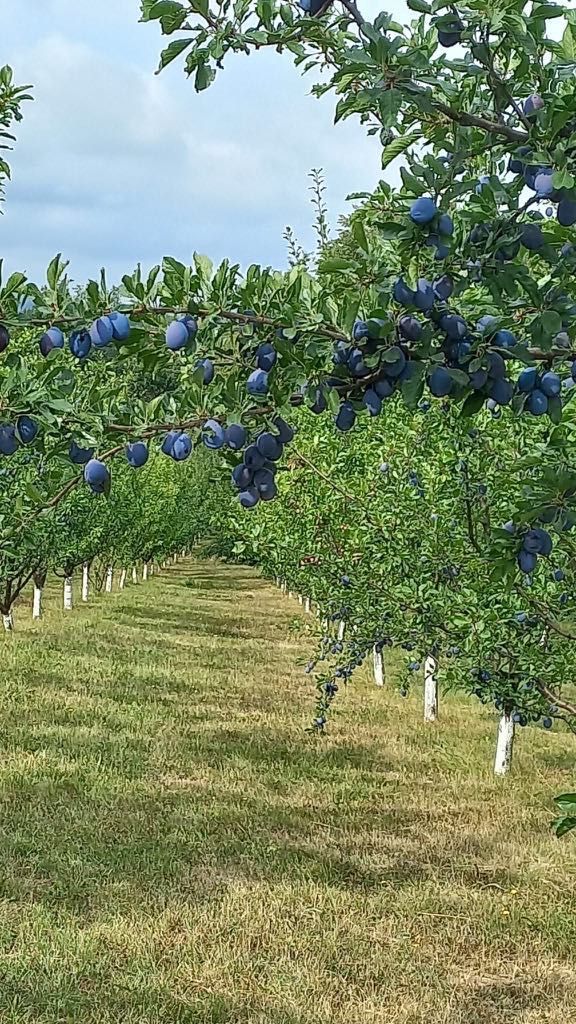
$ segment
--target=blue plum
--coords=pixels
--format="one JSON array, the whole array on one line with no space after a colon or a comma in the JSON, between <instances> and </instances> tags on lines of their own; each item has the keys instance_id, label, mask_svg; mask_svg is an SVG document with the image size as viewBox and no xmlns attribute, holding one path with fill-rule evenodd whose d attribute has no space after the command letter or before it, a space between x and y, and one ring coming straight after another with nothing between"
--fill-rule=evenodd
<instances>
[{"instance_id":1,"label":"blue plum","mask_svg":"<svg viewBox=\"0 0 576 1024\"><path fill-rule=\"evenodd\" d=\"M431 392L435 397L445 397L449 395L453 389L454 385L454 380L443 366L437 366L429 376L428 385Z\"/></svg>"},{"instance_id":2,"label":"blue plum","mask_svg":"<svg viewBox=\"0 0 576 1024\"><path fill-rule=\"evenodd\" d=\"M546 371L540 379L540 390L549 398L554 397L559 395L561 391L562 385L561 379L558 374L552 371Z\"/></svg>"},{"instance_id":3,"label":"blue plum","mask_svg":"<svg viewBox=\"0 0 576 1024\"><path fill-rule=\"evenodd\" d=\"M246 450L244 456L244 461L247 466L254 471L263 467L266 461L266 457L261 453L255 444L251 444Z\"/></svg>"},{"instance_id":4,"label":"blue plum","mask_svg":"<svg viewBox=\"0 0 576 1024\"><path fill-rule=\"evenodd\" d=\"M211 450L217 450L222 448L225 443L225 430L219 422L213 419L209 419L204 424L202 431L202 440L205 447Z\"/></svg>"},{"instance_id":5,"label":"blue plum","mask_svg":"<svg viewBox=\"0 0 576 1024\"><path fill-rule=\"evenodd\" d=\"M253 483L254 475L254 470L242 463L233 469L232 474L232 482L238 489L243 490L249 487Z\"/></svg>"},{"instance_id":6,"label":"blue plum","mask_svg":"<svg viewBox=\"0 0 576 1024\"><path fill-rule=\"evenodd\" d=\"M127 444L125 450L126 458L130 466L135 469L143 467L149 459L149 453L147 445L144 442L139 441Z\"/></svg>"},{"instance_id":7,"label":"blue plum","mask_svg":"<svg viewBox=\"0 0 576 1024\"><path fill-rule=\"evenodd\" d=\"M14 425L5 423L0 425L0 454L10 456L16 452L19 446L19 441L16 435L16 429Z\"/></svg>"},{"instance_id":8,"label":"blue plum","mask_svg":"<svg viewBox=\"0 0 576 1024\"><path fill-rule=\"evenodd\" d=\"M561 225L566 227L573 226L576 222L576 200L568 197L563 197L560 201L557 208L557 220Z\"/></svg>"},{"instance_id":9,"label":"blue plum","mask_svg":"<svg viewBox=\"0 0 576 1024\"><path fill-rule=\"evenodd\" d=\"M269 373L274 366L277 360L277 354L275 348L269 343L265 343L260 345L257 351L257 365L259 369Z\"/></svg>"},{"instance_id":10,"label":"blue plum","mask_svg":"<svg viewBox=\"0 0 576 1024\"><path fill-rule=\"evenodd\" d=\"M532 573L535 569L537 564L537 555L527 551L525 549L521 549L517 557L517 562L519 567L522 572L528 575Z\"/></svg>"},{"instance_id":11,"label":"blue plum","mask_svg":"<svg viewBox=\"0 0 576 1024\"><path fill-rule=\"evenodd\" d=\"M181 432L175 439L172 446L171 457L178 462L186 460L190 455L192 451L192 441L188 434Z\"/></svg>"},{"instance_id":12,"label":"blue plum","mask_svg":"<svg viewBox=\"0 0 576 1024\"><path fill-rule=\"evenodd\" d=\"M39 346L41 354L46 358L53 349L60 349L64 347L64 336L61 330L56 327L51 327L43 334L39 340Z\"/></svg>"},{"instance_id":13,"label":"blue plum","mask_svg":"<svg viewBox=\"0 0 576 1024\"><path fill-rule=\"evenodd\" d=\"M258 437L256 443L256 447L259 453L267 460L276 461L281 457L283 450L283 446L278 437L269 432L263 432Z\"/></svg>"},{"instance_id":14,"label":"blue plum","mask_svg":"<svg viewBox=\"0 0 576 1024\"><path fill-rule=\"evenodd\" d=\"M548 409L548 398L539 388L535 388L530 394L526 402L525 408L534 416L541 416L547 413Z\"/></svg>"},{"instance_id":15,"label":"blue plum","mask_svg":"<svg viewBox=\"0 0 576 1024\"><path fill-rule=\"evenodd\" d=\"M195 369L203 369L202 382L204 385L208 385L214 380L215 370L213 362L209 358L205 358L196 362Z\"/></svg>"},{"instance_id":16,"label":"blue plum","mask_svg":"<svg viewBox=\"0 0 576 1024\"><path fill-rule=\"evenodd\" d=\"M104 348L112 342L114 333L113 324L108 316L103 316L94 321L89 331L90 337L93 345L97 348Z\"/></svg>"},{"instance_id":17,"label":"blue plum","mask_svg":"<svg viewBox=\"0 0 576 1024\"><path fill-rule=\"evenodd\" d=\"M336 427L342 432L348 432L354 425L356 418L356 413L351 403L347 401L341 402L341 404L335 419Z\"/></svg>"},{"instance_id":18,"label":"blue plum","mask_svg":"<svg viewBox=\"0 0 576 1024\"><path fill-rule=\"evenodd\" d=\"M266 395L268 391L268 375L265 371L258 369L251 373L247 381L247 390L249 394L255 396Z\"/></svg>"},{"instance_id":19,"label":"blue plum","mask_svg":"<svg viewBox=\"0 0 576 1024\"><path fill-rule=\"evenodd\" d=\"M89 332L86 330L73 331L69 339L69 347L71 352L76 358L83 359L87 357L92 347L92 341Z\"/></svg>"},{"instance_id":20,"label":"blue plum","mask_svg":"<svg viewBox=\"0 0 576 1024\"><path fill-rule=\"evenodd\" d=\"M408 287L404 280L400 277L396 281L393 287L393 297L395 301L404 306L409 306L414 304L415 298L415 294L413 290Z\"/></svg>"},{"instance_id":21,"label":"blue plum","mask_svg":"<svg viewBox=\"0 0 576 1024\"><path fill-rule=\"evenodd\" d=\"M4 352L8 346L10 341L10 335L9 330L4 324L0 323L0 353Z\"/></svg>"},{"instance_id":22,"label":"blue plum","mask_svg":"<svg viewBox=\"0 0 576 1024\"><path fill-rule=\"evenodd\" d=\"M523 393L530 393L536 388L538 381L538 367L526 367L520 374L517 382L519 391Z\"/></svg>"},{"instance_id":23,"label":"blue plum","mask_svg":"<svg viewBox=\"0 0 576 1024\"><path fill-rule=\"evenodd\" d=\"M281 416L276 416L273 421L274 426L278 431L278 435L280 440L283 444L287 444L293 441L295 434L294 430Z\"/></svg>"},{"instance_id":24,"label":"blue plum","mask_svg":"<svg viewBox=\"0 0 576 1024\"><path fill-rule=\"evenodd\" d=\"M377 416L381 412L382 406L382 400L378 394L372 387L366 390L363 396L363 403L368 410L371 416Z\"/></svg>"},{"instance_id":25,"label":"blue plum","mask_svg":"<svg viewBox=\"0 0 576 1024\"><path fill-rule=\"evenodd\" d=\"M182 431L175 429L173 429L166 434L162 443L161 448L162 453L167 455L172 456L174 444L177 438L181 435Z\"/></svg>"},{"instance_id":26,"label":"blue plum","mask_svg":"<svg viewBox=\"0 0 576 1024\"><path fill-rule=\"evenodd\" d=\"M410 210L410 218L418 225L424 225L430 223L436 216L438 211L435 201L428 197L420 197L412 203Z\"/></svg>"},{"instance_id":27,"label":"blue plum","mask_svg":"<svg viewBox=\"0 0 576 1024\"><path fill-rule=\"evenodd\" d=\"M114 340L123 341L129 337L131 327L129 319L125 313L115 312L110 313L108 318L112 324L113 336Z\"/></svg>"},{"instance_id":28,"label":"blue plum","mask_svg":"<svg viewBox=\"0 0 576 1024\"><path fill-rule=\"evenodd\" d=\"M226 428L224 436L226 445L232 450L237 451L242 449L246 442L247 433L245 428L239 424L231 424Z\"/></svg>"},{"instance_id":29,"label":"blue plum","mask_svg":"<svg viewBox=\"0 0 576 1024\"><path fill-rule=\"evenodd\" d=\"M417 342L420 340L422 333L422 325L416 318L408 315L401 317L398 323L398 328L400 333L405 340L413 342Z\"/></svg>"},{"instance_id":30,"label":"blue plum","mask_svg":"<svg viewBox=\"0 0 576 1024\"><path fill-rule=\"evenodd\" d=\"M16 425L16 432L21 443L25 445L31 444L35 439L38 434L39 428L38 424L32 419L25 415L18 417Z\"/></svg>"},{"instance_id":31,"label":"blue plum","mask_svg":"<svg viewBox=\"0 0 576 1024\"><path fill-rule=\"evenodd\" d=\"M102 462L96 459L92 459L85 465L84 474L85 481L93 492L99 494L108 492L110 485L110 474L106 465Z\"/></svg>"},{"instance_id":32,"label":"blue plum","mask_svg":"<svg viewBox=\"0 0 576 1024\"><path fill-rule=\"evenodd\" d=\"M251 486L239 493L238 499L243 508L252 509L256 507L259 502L260 498L258 491L255 487Z\"/></svg>"},{"instance_id":33,"label":"blue plum","mask_svg":"<svg viewBox=\"0 0 576 1024\"><path fill-rule=\"evenodd\" d=\"M170 351L178 351L184 348L188 345L190 339L186 324L180 320L174 320L168 326L166 330L166 345Z\"/></svg>"},{"instance_id":34,"label":"blue plum","mask_svg":"<svg viewBox=\"0 0 576 1024\"><path fill-rule=\"evenodd\" d=\"M72 440L69 449L69 457L72 462L77 465L84 465L94 458L95 448L83 448L77 444L74 440Z\"/></svg>"}]
</instances>

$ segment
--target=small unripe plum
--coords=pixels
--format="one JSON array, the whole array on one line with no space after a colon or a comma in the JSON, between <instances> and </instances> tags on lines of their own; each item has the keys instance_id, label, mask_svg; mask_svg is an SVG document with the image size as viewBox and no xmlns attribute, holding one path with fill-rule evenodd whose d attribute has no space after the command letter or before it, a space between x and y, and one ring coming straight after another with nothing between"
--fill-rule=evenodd
<instances>
[{"instance_id":1,"label":"small unripe plum","mask_svg":"<svg viewBox=\"0 0 576 1024\"><path fill-rule=\"evenodd\" d=\"M73 331L69 339L69 349L76 358L83 359L87 357L92 347L92 341L89 332L85 330Z\"/></svg>"},{"instance_id":2,"label":"small unripe plum","mask_svg":"<svg viewBox=\"0 0 576 1024\"><path fill-rule=\"evenodd\" d=\"M266 372L270 372L274 366L277 360L277 354L275 349L270 343L266 343L259 346L257 353L257 364L258 368Z\"/></svg>"},{"instance_id":3,"label":"small unripe plum","mask_svg":"<svg viewBox=\"0 0 576 1024\"><path fill-rule=\"evenodd\" d=\"M60 349L64 347L64 337L62 331L56 327L51 327L42 335L39 341L40 352L46 358L53 349Z\"/></svg>"},{"instance_id":4,"label":"small unripe plum","mask_svg":"<svg viewBox=\"0 0 576 1024\"><path fill-rule=\"evenodd\" d=\"M91 459L86 465L84 471L84 479L94 493L100 494L105 493L109 490L110 482L110 474L106 465L102 462L96 459Z\"/></svg>"},{"instance_id":5,"label":"small unripe plum","mask_svg":"<svg viewBox=\"0 0 576 1024\"><path fill-rule=\"evenodd\" d=\"M92 325L89 332L92 343L97 348L102 348L110 344L113 339L113 326L112 322L108 316L104 316L97 319Z\"/></svg>"},{"instance_id":6,"label":"small unripe plum","mask_svg":"<svg viewBox=\"0 0 576 1024\"><path fill-rule=\"evenodd\" d=\"M246 442L246 430L241 424L231 424L226 428L224 437L226 445L232 450L237 451L243 448Z\"/></svg>"},{"instance_id":7,"label":"small unripe plum","mask_svg":"<svg viewBox=\"0 0 576 1024\"><path fill-rule=\"evenodd\" d=\"M35 439L39 430L38 424L29 417L24 415L18 418L16 425L16 429L18 437L21 443L25 445L31 444Z\"/></svg>"},{"instance_id":8,"label":"small unripe plum","mask_svg":"<svg viewBox=\"0 0 576 1024\"><path fill-rule=\"evenodd\" d=\"M148 460L149 454L147 445L143 442L128 443L125 450L127 461L132 468L140 468L145 465Z\"/></svg>"},{"instance_id":9,"label":"small unripe plum","mask_svg":"<svg viewBox=\"0 0 576 1024\"><path fill-rule=\"evenodd\" d=\"M412 203L410 210L410 218L418 225L423 225L429 223L435 218L438 211L434 200L428 197L420 197Z\"/></svg>"},{"instance_id":10,"label":"small unripe plum","mask_svg":"<svg viewBox=\"0 0 576 1024\"><path fill-rule=\"evenodd\" d=\"M251 373L247 381L247 389L248 393L254 396L264 395L267 394L268 388L268 375L265 371L258 369Z\"/></svg>"},{"instance_id":11,"label":"small unripe plum","mask_svg":"<svg viewBox=\"0 0 576 1024\"><path fill-rule=\"evenodd\" d=\"M74 440L72 440L69 449L69 457L72 462L77 465L86 465L93 457L95 452L95 448L83 448L77 444Z\"/></svg>"},{"instance_id":12,"label":"small unripe plum","mask_svg":"<svg viewBox=\"0 0 576 1024\"><path fill-rule=\"evenodd\" d=\"M553 577L554 581L559 582L563 581L565 578L565 574L563 570L561 569L556 569L555 571L554 569Z\"/></svg>"}]
</instances>

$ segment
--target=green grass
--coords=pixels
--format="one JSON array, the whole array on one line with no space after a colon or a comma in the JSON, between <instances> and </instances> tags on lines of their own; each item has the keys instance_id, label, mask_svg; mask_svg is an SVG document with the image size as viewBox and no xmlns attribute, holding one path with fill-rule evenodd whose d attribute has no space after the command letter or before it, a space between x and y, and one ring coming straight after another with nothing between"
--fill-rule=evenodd
<instances>
[{"instance_id":1,"label":"green grass","mask_svg":"<svg viewBox=\"0 0 576 1024\"><path fill-rule=\"evenodd\" d=\"M0 640L0 1023L95 1024L242 1024L568 1024L576 1009L575 844L556 840L549 831L553 794L575 788L573 737L531 729L519 732L513 778L496 781L491 774L496 718L476 703L446 699L437 726L422 724L419 692L406 701L361 679L344 693L326 738L305 733L313 706L313 686L298 665L310 647L300 609L245 568L190 563L64 616L53 591L44 623L31 625L26 607L17 608L17 634Z\"/></svg>"}]
</instances>

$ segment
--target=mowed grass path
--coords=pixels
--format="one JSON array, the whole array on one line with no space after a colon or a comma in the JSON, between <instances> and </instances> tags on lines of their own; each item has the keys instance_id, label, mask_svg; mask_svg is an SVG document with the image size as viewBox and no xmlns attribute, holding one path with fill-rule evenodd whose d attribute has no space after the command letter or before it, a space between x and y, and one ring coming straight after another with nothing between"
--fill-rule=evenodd
<instances>
[{"instance_id":1,"label":"mowed grass path","mask_svg":"<svg viewBox=\"0 0 576 1024\"><path fill-rule=\"evenodd\" d=\"M576 1018L576 843L554 839L549 830L552 795L576 787L573 737L534 730L520 731L513 779L494 781L491 772L496 719L476 703L444 700L441 724L426 727L421 721L420 693L406 700L359 679L343 696L326 738L304 732L313 708L313 685L299 665L310 646L301 609L246 569L191 561L171 568L161 577L62 615L52 594L45 622L33 627L24 608L18 610L19 633L0 642L0 1023L60 1024L243 1024L564 1024Z\"/></svg>"}]
</instances>

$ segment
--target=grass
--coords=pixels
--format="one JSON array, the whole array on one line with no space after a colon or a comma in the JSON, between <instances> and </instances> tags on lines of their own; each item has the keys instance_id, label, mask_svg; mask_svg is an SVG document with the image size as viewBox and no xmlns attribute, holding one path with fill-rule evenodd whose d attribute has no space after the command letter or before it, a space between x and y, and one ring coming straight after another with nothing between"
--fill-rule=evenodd
<instances>
[{"instance_id":1,"label":"grass","mask_svg":"<svg viewBox=\"0 0 576 1024\"><path fill-rule=\"evenodd\" d=\"M476 704L446 698L436 727L422 724L419 693L403 701L391 689L377 690L366 676L342 695L338 715L324 739L304 732L314 703L311 683L298 665L308 649L301 609L246 569L210 563L175 566L149 584L95 600L64 618L52 593L45 622L32 625L23 606L17 613L19 632L0 641L0 1023L7 1024L387 1024L563 1024L575 1018L576 846L549 833L553 794L574 788L574 740L565 734L520 731L513 778L496 781L491 774L496 719Z\"/></svg>"}]
</instances>

